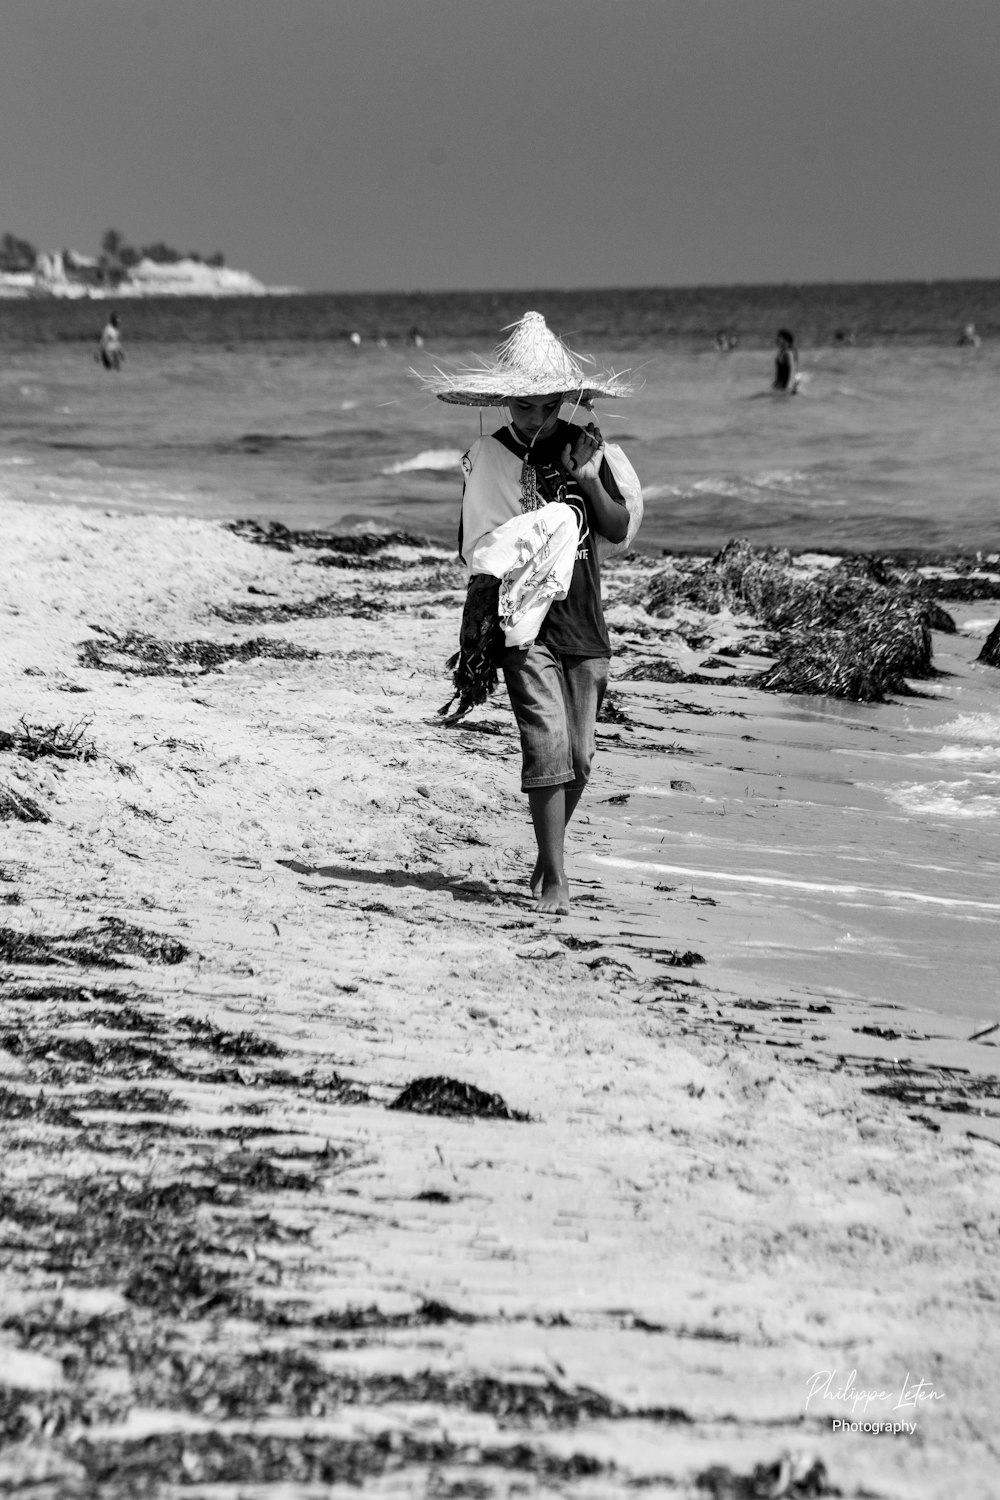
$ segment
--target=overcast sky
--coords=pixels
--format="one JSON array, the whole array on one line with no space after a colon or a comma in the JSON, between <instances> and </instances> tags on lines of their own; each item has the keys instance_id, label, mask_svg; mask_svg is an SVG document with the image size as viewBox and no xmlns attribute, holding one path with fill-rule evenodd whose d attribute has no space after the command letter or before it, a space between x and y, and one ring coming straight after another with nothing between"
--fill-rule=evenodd
<instances>
[{"instance_id":1,"label":"overcast sky","mask_svg":"<svg viewBox=\"0 0 1000 1500\"><path fill-rule=\"evenodd\" d=\"M96 251L103 230L114 225L134 244L158 240L226 257L267 282L323 290L555 287L1000 276L1000 193L997 185L1000 0L0 0L0 227L45 247Z\"/></svg>"}]
</instances>

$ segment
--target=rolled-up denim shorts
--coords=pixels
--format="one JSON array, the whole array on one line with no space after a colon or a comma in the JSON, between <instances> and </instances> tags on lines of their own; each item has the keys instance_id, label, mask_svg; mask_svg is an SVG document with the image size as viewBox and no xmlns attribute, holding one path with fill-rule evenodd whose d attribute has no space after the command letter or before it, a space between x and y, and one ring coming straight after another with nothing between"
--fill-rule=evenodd
<instances>
[{"instance_id":1,"label":"rolled-up denim shorts","mask_svg":"<svg viewBox=\"0 0 1000 1500\"><path fill-rule=\"evenodd\" d=\"M503 655L503 673L520 734L522 754L522 790L559 785L581 789L587 783L596 746L596 721L606 690L610 663L607 658L563 655L536 641L526 648L508 648Z\"/></svg>"}]
</instances>

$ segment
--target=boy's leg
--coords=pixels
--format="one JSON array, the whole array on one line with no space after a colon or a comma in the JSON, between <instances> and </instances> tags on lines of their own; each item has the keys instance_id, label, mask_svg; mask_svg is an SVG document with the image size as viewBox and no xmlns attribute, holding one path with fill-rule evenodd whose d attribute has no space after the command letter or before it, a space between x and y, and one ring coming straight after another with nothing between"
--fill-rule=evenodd
<instances>
[{"instance_id":1,"label":"boy's leg","mask_svg":"<svg viewBox=\"0 0 1000 1500\"><path fill-rule=\"evenodd\" d=\"M568 913L570 909L569 889L565 872L564 849L566 821L566 789L561 786L534 788L527 792L538 852L536 863L531 880L531 888L540 912Z\"/></svg>"},{"instance_id":2,"label":"boy's leg","mask_svg":"<svg viewBox=\"0 0 1000 1500\"><path fill-rule=\"evenodd\" d=\"M591 767L596 748L596 722L606 693L610 664L607 658L567 656L563 658L564 691L570 754L573 767L573 779L566 789L566 809L568 822L590 777Z\"/></svg>"},{"instance_id":3,"label":"boy's leg","mask_svg":"<svg viewBox=\"0 0 1000 1500\"><path fill-rule=\"evenodd\" d=\"M538 854L530 885L541 911L569 911L569 900L563 853L566 818L566 784L573 782L574 774L566 712L563 665L561 659L537 641L525 650L511 649L504 654L503 670L520 735L522 754L522 788L528 795Z\"/></svg>"},{"instance_id":4,"label":"boy's leg","mask_svg":"<svg viewBox=\"0 0 1000 1500\"><path fill-rule=\"evenodd\" d=\"M537 900L539 910L569 911L569 892L565 869L565 831L578 805L589 776L596 745L596 721L606 690L610 663L607 658L560 657L562 692L574 781L559 787L529 791L529 802L539 852L531 879L531 889Z\"/></svg>"}]
</instances>

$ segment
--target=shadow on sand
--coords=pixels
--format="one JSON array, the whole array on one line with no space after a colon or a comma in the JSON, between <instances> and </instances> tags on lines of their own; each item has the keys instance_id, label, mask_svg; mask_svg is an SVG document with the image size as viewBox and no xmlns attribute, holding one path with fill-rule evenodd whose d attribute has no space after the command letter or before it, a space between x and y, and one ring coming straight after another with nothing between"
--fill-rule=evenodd
<instances>
[{"instance_id":1,"label":"shadow on sand","mask_svg":"<svg viewBox=\"0 0 1000 1500\"><path fill-rule=\"evenodd\" d=\"M455 901L470 901L491 904L524 901L523 893L494 887L485 880L452 878L438 871L413 871L398 869L380 870L351 866L329 865L315 866L296 859L280 859L275 862L299 875L323 877L330 880L398 888L412 886L430 892L449 891Z\"/></svg>"}]
</instances>

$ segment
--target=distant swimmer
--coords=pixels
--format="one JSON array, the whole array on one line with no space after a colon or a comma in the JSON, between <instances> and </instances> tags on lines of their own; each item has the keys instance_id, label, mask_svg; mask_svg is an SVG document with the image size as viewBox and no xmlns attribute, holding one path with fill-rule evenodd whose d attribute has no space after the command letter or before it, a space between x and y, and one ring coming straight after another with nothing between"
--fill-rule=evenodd
<instances>
[{"instance_id":1,"label":"distant swimmer","mask_svg":"<svg viewBox=\"0 0 1000 1500\"><path fill-rule=\"evenodd\" d=\"M412 326L407 336L407 341L410 345L418 348L422 348L424 344L424 337L420 330L417 326Z\"/></svg>"},{"instance_id":2,"label":"distant swimmer","mask_svg":"<svg viewBox=\"0 0 1000 1500\"><path fill-rule=\"evenodd\" d=\"M729 352L736 349L739 341L737 335L731 333L725 329L721 329L715 334L714 345L715 349L720 352Z\"/></svg>"},{"instance_id":3,"label":"distant swimmer","mask_svg":"<svg viewBox=\"0 0 1000 1500\"><path fill-rule=\"evenodd\" d=\"M796 393L800 378L794 336L788 329L779 329L776 336L777 352L775 358L775 371L771 389L777 392L782 392L789 395Z\"/></svg>"},{"instance_id":4,"label":"distant swimmer","mask_svg":"<svg viewBox=\"0 0 1000 1500\"><path fill-rule=\"evenodd\" d=\"M352 331L349 336L349 341L353 347L360 348L362 342L360 333L356 331Z\"/></svg>"},{"instance_id":5,"label":"distant swimmer","mask_svg":"<svg viewBox=\"0 0 1000 1500\"><path fill-rule=\"evenodd\" d=\"M100 335L98 350L95 358L99 359L105 369L119 371L125 357L121 342L118 315L113 313L109 318Z\"/></svg>"},{"instance_id":6,"label":"distant swimmer","mask_svg":"<svg viewBox=\"0 0 1000 1500\"><path fill-rule=\"evenodd\" d=\"M962 334L958 340L959 346L972 347L978 348L981 344L981 338L977 331L974 323L970 323L965 326Z\"/></svg>"}]
</instances>

